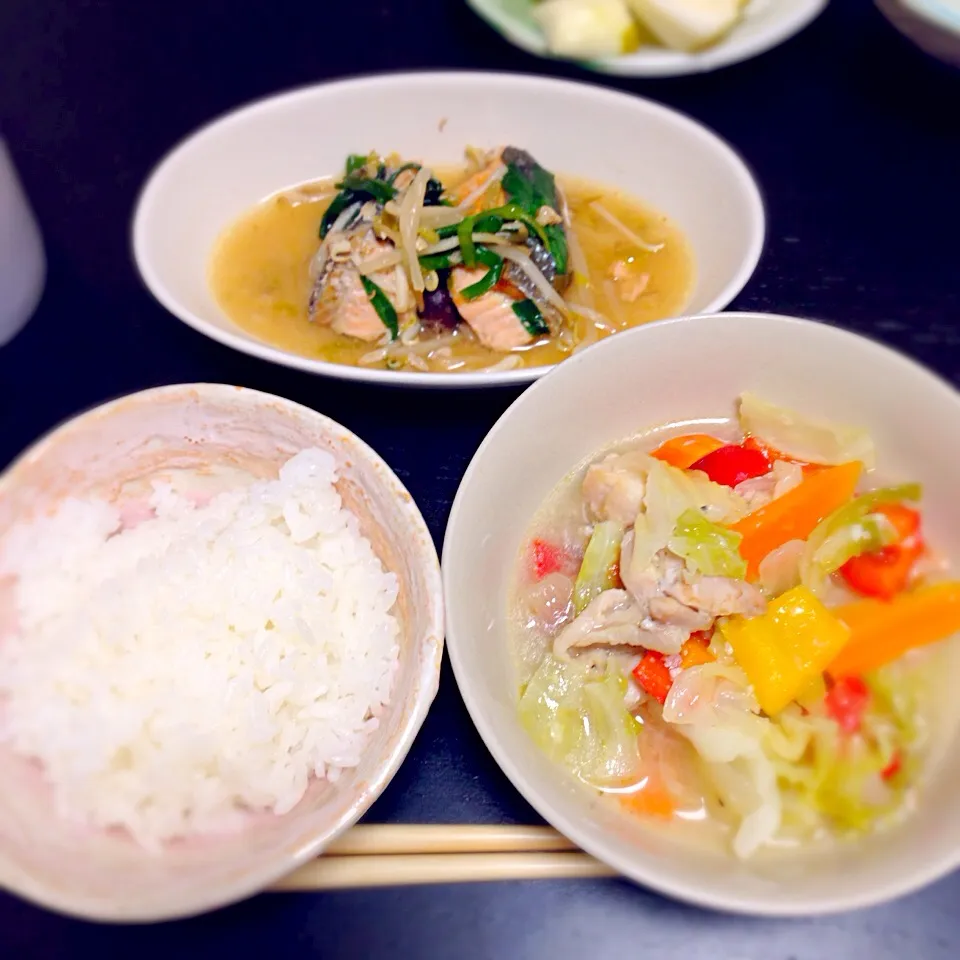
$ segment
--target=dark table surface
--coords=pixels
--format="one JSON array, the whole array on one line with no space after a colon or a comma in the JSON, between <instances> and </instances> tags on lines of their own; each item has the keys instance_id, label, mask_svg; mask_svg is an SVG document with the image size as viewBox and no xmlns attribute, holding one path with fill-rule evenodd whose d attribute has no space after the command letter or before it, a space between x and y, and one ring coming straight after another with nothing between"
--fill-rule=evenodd
<instances>
[{"instance_id":1,"label":"dark table surface","mask_svg":"<svg viewBox=\"0 0 960 960\"><path fill-rule=\"evenodd\" d=\"M162 153L192 129L244 101L288 87L350 74L412 68L493 68L581 76L577 70L533 59L510 47L454 0L377 0L360 4L282 0L244 5L218 0L150 2L78 0L1 0L0 5L0 121L42 224L49 260L48 288L34 320L0 355L0 467L62 418L119 394L163 383L208 380L241 384L289 397L329 414L370 442L400 475L420 505L439 546L451 500L476 445L517 392L403 396L403 416L383 419L383 393L311 377L233 353L186 328L152 301L137 279L128 244L129 221L139 186ZM768 243L760 268L733 307L817 316L893 344L960 384L960 306L956 286L960 198L960 74L927 59L901 39L866 0L835 0L822 18L796 39L753 61L708 76L654 81L617 81L615 85L677 107L711 126L741 150L761 180L770 213ZM960 948L960 874L895 904L857 914L807 921L751 921L688 909L620 881L531 882L264 896L205 917L151 928L104 927L63 919L0 893L0 957L206 956L231 950L237 955L438 958L631 956L720 960L908 960L956 957ZM536 822L535 816L495 766L475 733L446 665L439 695L406 764L368 816L371 821Z\"/></svg>"}]
</instances>

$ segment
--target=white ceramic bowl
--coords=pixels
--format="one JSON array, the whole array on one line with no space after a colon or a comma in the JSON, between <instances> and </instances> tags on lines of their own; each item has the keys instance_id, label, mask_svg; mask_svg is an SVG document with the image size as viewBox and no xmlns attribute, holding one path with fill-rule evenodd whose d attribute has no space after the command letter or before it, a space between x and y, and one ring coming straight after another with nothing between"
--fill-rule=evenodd
<instances>
[{"instance_id":1,"label":"white ceramic bowl","mask_svg":"<svg viewBox=\"0 0 960 960\"><path fill-rule=\"evenodd\" d=\"M779 45L801 31L820 15L829 0L750 0L740 23L725 37L713 46L698 52L688 53L647 45L632 53L582 62L581 66L602 73L639 77L669 77L708 72L753 58ZM550 56L543 33L531 14L536 0L467 0L468 4L514 45L538 56Z\"/></svg>"},{"instance_id":2,"label":"white ceramic bowl","mask_svg":"<svg viewBox=\"0 0 960 960\"><path fill-rule=\"evenodd\" d=\"M338 489L386 567L396 573L401 584L397 610L402 625L400 665L391 701L357 768L344 773L335 784L315 780L300 804L285 816L258 815L241 833L172 844L155 857L121 835L82 829L56 818L50 790L32 764L0 747L0 886L52 909L99 920L150 921L195 914L249 896L319 853L366 811L394 775L417 734L438 687L443 638L443 607L438 558L426 525L407 491L379 456L349 431L313 410L267 394L223 385L198 384L152 389L114 401L71 420L34 445L0 477L0 538L15 520L48 508L68 494L98 493L112 498L125 478L145 476L165 466L202 467L219 463L242 467L261 477L275 476L279 466L297 451L314 445L330 451L341 465Z\"/></svg>"},{"instance_id":3,"label":"white ceramic bowl","mask_svg":"<svg viewBox=\"0 0 960 960\"><path fill-rule=\"evenodd\" d=\"M593 86L517 75L454 73L423 73L381 76L310 87L255 103L214 122L179 145L156 169L141 195L133 225L134 254L140 273L154 296L177 317L206 335L245 353L314 373L360 381L432 387L474 387L530 382L550 367L491 373L448 374L386 371L330 363L297 355L267 344L235 326L217 305L206 282L210 251L221 231L254 204L279 190L342 170L345 155L373 148L433 162L460 162L465 146L513 143L529 149L546 167L621 187L666 214L687 234L696 261L697 279L686 313L709 312L724 308L748 281L760 256L764 235L764 208L754 179L737 155L720 139L690 119L655 103Z\"/></svg>"},{"instance_id":4,"label":"white ceramic bowl","mask_svg":"<svg viewBox=\"0 0 960 960\"><path fill-rule=\"evenodd\" d=\"M960 4L955 0L875 0L877 8L896 29L926 53L949 64L960 67Z\"/></svg>"},{"instance_id":5,"label":"white ceramic bowl","mask_svg":"<svg viewBox=\"0 0 960 960\"><path fill-rule=\"evenodd\" d=\"M744 864L725 854L692 849L605 804L543 756L516 720L517 695L505 632L507 593L524 535L537 508L563 477L606 444L654 426L696 418L733 415L735 398L745 389L809 413L869 427L877 444L880 474L923 481L925 524L930 536L960 570L960 527L956 523L957 451L960 446L960 394L920 366L877 343L826 325L783 317L733 313L659 322L623 334L577 355L522 394L490 431L467 470L451 511L443 552L448 651L465 703L488 748L516 787L544 818L590 853L636 881L673 897L718 909L752 914L801 915L840 911L877 903L916 889L960 865L960 750L953 742L923 787L919 811L897 829L826 853L801 853Z\"/></svg>"}]
</instances>

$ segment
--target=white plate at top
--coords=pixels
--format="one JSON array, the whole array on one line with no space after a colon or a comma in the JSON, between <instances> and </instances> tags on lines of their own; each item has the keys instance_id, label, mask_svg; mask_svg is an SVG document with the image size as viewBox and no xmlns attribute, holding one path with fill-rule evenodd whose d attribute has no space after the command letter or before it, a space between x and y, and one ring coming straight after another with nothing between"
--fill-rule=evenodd
<instances>
[{"instance_id":1,"label":"white plate at top","mask_svg":"<svg viewBox=\"0 0 960 960\"><path fill-rule=\"evenodd\" d=\"M876 5L887 20L902 34L926 53L949 64L960 67L960 0L875 0Z\"/></svg>"},{"instance_id":2,"label":"white plate at top","mask_svg":"<svg viewBox=\"0 0 960 960\"><path fill-rule=\"evenodd\" d=\"M740 23L724 38L715 45L696 53L686 53L653 46L644 46L631 54L579 62L582 67L601 73L640 77L666 77L708 72L755 57L779 45L805 28L825 10L828 0L750 0ZM514 45L538 56L551 57L543 33L531 14L536 0L466 0L469 6Z\"/></svg>"}]
</instances>

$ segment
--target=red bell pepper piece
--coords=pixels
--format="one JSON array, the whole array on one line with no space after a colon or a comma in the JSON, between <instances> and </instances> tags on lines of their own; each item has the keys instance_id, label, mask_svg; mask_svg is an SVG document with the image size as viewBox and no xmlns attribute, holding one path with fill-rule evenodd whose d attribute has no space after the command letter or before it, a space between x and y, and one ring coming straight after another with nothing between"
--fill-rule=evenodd
<instances>
[{"instance_id":1,"label":"red bell pepper piece","mask_svg":"<svg viewBox=\"0 0 960 960\"><path fill-rule=\"evenodd\" d=\"M532 563L534 578L539 580L551 573L565 570L570 560L562 547L548 542L540 538L534 538L531 545L532 553Z\"/></svg>"},{"instance_id":2,"label":"red bell pepper piece","mask_svg":"<svg viewBox=\"0 0 960 960\"><path fill-rule=\"evenodd\" d=\"M894 753L889 763L881 772L882 779L886 780L890 780L899 773L902 767L902 755L898 749Z\"/></svg>"},{"instance_id":3,"label":"red bell pepper piece","mask_svg":"<svg viewBox=\"0 0 960 960\"><path fill-rule=\"evenodd\" d=\"M855 676L847 676L836 681L826 695L825 703L828 714L836 721L844 733L852 734L859 730L863 715L870 701L870 691L862 679Z\"/></svg>"},{"instance_id":4,"label":"red bell pepper piece","mask_svg":"<svg viewBox=\"0 0 960 960\"><path fill-rule=\"evenodd\" d=\"M918 512L901 504L877 505L874 512L883 514L892 523L900 537L899 541L877 551L852 558L840 568L841 576L853 590L864 596L888 600L902 592L907 586L914 563L923 552L924 545L920 529L920 516Z\"/></svg>"},{"instance_id":5,"label":"red bell pepper piece","mask_svg":"<svg viewBox=\"0 0 960 960\"><path fill-rule=\"evenodd\" d=\"M902 504L878 504L871 512L884 515L893 525L899 535L901 543L919 533L921 520L919 512Z\"/></svg>"},{"instance_id":6,"label":"red bell pepper piece","mask_svg":"<svg viewBox=\"0 0 960 960\"><path fill-rule=\"evenodd\" d=\"M632 673L639 686L650 696L663 704L665 701L673 682L670 672L664 662L663 654L655 651L647 651L634 669Z\"/></svg>"},{"instance_id":7,"label":"red bell pepper piece","mask_svg":"<svg viewBox=\"0 0 960 960\"><path fill-rule=\"evenodd\" d=\"M727 445L707 454L692 464L690 469L703 471L714 482L731 487L751 478L762 476L770 471L772 465L762 451L741 445Z\"/></svg>"}]
</instances>

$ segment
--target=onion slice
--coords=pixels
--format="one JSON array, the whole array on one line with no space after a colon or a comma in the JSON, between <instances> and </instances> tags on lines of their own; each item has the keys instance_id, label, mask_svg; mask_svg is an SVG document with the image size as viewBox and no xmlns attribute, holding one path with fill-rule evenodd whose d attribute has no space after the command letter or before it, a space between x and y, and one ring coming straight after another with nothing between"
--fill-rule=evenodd
<instances>
[{"instance_id":1,"label":"onion slice","mask_svg":"<svg viewBox=\"0 0 960 960\"><path fill-rule=\"evenodd\" d=\"M610 212L600 201L593 201L589 205L594 212L622 234L626 238L643 250L654 253L662 249L664 244L651 244L644 240Z\"/></svg>"},{"instance_id":2,"label":"onion slice","mask_svg":"<svg viewBox=\"0 0 960 960\"><path fill-rule=\"evenodd\" d=\"M416 246L426 188L432 174L427 168L421 167L403 196L398 217L402 251L406 259L407 270L414 291L421 292L425 289L424 279L419 262L419 253Z\"/></svg>"}]
</instances>

